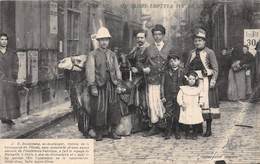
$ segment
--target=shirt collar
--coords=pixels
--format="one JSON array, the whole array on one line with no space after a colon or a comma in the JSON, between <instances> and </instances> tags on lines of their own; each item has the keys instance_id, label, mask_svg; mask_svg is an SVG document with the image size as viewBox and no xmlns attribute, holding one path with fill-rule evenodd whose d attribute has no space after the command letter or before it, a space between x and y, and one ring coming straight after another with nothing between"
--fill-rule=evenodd
<instances>
[{"instance_id":1,"label":"shirt collar","mask_svg":"<svg viewBox=\"0 0 260 164\"><path fill-rule=\"evenodd\" d=\"M1 49L0 50L1 54L5 55L6 51L7 53L7 48L3 49L5 48ZM1 51L4 50L5 50L5 52Z\"/></svg>"},{"instance_id":2,"label":"shirt collar","mask_svg":"<svg viewBox=\"0 0 260 164\"><path fill-rule=\"evenodd\" d=\"M157 43L155 41L155 44L158 50L161 51L162 47L163 49L164 43L162 40L161 42Z\"/></svg>"},{"instance_id":3,"label":"shirt collar","mask_svg":"<svg viewBox=\"0 0 260 164\"><path fill-rule=\"evenodd\" d=\"M155 44L157 47L162 47L164 44L164 42L162 41L158 43L156 41Z\"/></svg>"}]
</instances>

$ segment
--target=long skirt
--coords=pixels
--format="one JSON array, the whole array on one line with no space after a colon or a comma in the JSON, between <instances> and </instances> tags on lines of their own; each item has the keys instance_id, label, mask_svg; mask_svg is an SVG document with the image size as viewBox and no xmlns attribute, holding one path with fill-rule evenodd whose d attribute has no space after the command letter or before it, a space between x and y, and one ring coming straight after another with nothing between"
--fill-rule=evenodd
<instances>
[{"instance_id":1,"label":"long skirt","mask_svg":"<svg viewBox=\"0 0 260 164\"><path fill-rule=\"evenodd\" d=\"M229 75L228 93L228 99L232 101L236 101L246 99L247 90L246 83L246 74L245 70L242 70L238 72L235 72L231 69L230 68Z\"/></svg>"},{"instance_id":2,"label":"long skirt","mask_svg":"<svg viewBox=\"0 0 260 164\"><path fill-rule=\"evenodd\" d=\"M110 126L117 126L120 122L121 116L121 112L119 102L119 95L115 92L116 88L116 87L111 81L107 81L105 85L101 87L97 87L98 91L98 96L91 96L90 102L93 114L94 114L94 121L93 121L96 128L102 128Z\"/></svg>"},{"instance_id":3,"label":"long skirt","mask_svg":"<svg viewBox=\"0 0 260 164\"><path fill-rule=\"evenodd\" d=\"M210 83L211 77L202 77L200 72L196 72L198 73L200 78L199 81L199 86L202 91L203 100L204 104L202 108L202 112L204 120L205 119L213 119L220 118L219 102L218 91L216 85L214 88L210 88Z\"/></svg>"},{"instance_id":4,"label":"long skirt","mask_svg":"<svg viewBox=\"0 0 260 164\"><path fill-rule=\"evenodd\" d=\"M154 85L148 84L148 105L149 111L148 109L148 114L150 118L151 123L156 123L160 120L158 119L162 119L166 110L165 109L162 102L161 103L160 92L160 85Z\"/></svg>"}]
</instances>

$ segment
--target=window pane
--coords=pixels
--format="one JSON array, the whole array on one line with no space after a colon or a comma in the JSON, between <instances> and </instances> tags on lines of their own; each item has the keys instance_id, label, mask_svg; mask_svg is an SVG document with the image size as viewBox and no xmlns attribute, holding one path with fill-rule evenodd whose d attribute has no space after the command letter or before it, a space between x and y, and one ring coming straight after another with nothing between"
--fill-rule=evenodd
<instances>
[{"instance_id":1,"label":"window pane","mask_svg":"<svg viewBox=\"0 0 260 164\"><path fill-rule=\"evenodd\" d=\"M78 45L79 41L77 41L69 40L68 43L68 52L69 56L76 55L78 55L78 47L79 43Z\"/></svg>"},{"instance_id":2,"label":"window pane","mask_svg":"<svg viewBox=\"0 0 260 164\"><path fill-rule=\"evenodd\" d=\"M75 54L73 55L78 54L78 41L72 41L72 53Z\"/></svg>"},{"instance_id":3,"label":"window pane","mask_svg":"<svg viewBox=\"0 0 260 164\"><path fill-rule=\"evenodd\" d=\"M73 4L72 8L75 9L79 9L80 1L78 0L74 0L73 3Z\"/></svg>"},{"instance_id":4,"label":"window pane","mask_svg":"<svg viewBox=\"0 0 260 164\"><path fill-rule=\"evenodd\" d=\"M72 13L68 11L67 27L67 35L68 39L72 39Z\"/></svg>"},{"instance_id":5,"label":"window pane","mask_svg":"<svg viewBox=\"0 0 260 164\"><path fill-rule=\"evenodd\" d=\"M67 0L67 6L68 8L72 8L74 6L72 4L73 0L69 0L68 2Z\"/></svg>"},{"instance_id":6,"label":"window pane","mask_svg":"<svg viewBox=\"0 0 260 164\"><path fill-rule=\"evenodd\" d=\"M79 39L79 15L78 14L74 14L73 27L74 31L73 32L73 39Z\"/></svg>"}]
</instances>

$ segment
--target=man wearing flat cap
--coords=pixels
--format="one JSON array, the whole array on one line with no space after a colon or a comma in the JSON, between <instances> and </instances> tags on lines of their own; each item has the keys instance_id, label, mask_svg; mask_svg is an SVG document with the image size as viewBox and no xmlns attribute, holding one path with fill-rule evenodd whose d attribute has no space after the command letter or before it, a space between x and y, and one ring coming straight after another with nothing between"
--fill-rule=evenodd
<instances>
[{"instance_id":1,"label":"man wearing flat cap","mask_svg":"<svg viewBox=\"0 0 260 164\"><path fill-rule=\"evenodd\" d=\"M152 126L149 132L144 135L145 137L147 136L151 136L156 134L159 133L158 127L158 121L163 118L164 112L165 114L165 109L162 102L161 101L161 95L160 91L162 74L164 70L165 64L167 60L167 58L171 49L171 45L165 41L163 40L166 32L166 29L160 24L156 24L152 29L151 31L155 42L145 49L144 54L146 58L146 62L143 71L146 75L147 79L148 103L148 113L150 120Z\"/></svg>"},{"instance_id":2,"label":"man wearing flat cap","mask_svg":"<svg viewBox=\"0 0 260 164\"><path fill-rule=\"evenodd\" d=\"M202 89L203 95L204 104L202 108L203 116L207 126L206 131L206 132L203 137L207 137L211 136L211 127L212 119L220 117L219 108L218 94L217 93L216 83L218 75L218 65L215 54L213 50L206 47L206 32L203 28L199 28L195 30L194 39L194 43L195 49L194 49L189 53L187 62L185 66L186 72L191 71L195 71L199 76L199 87Z\"/></svg>"}]
</instances>

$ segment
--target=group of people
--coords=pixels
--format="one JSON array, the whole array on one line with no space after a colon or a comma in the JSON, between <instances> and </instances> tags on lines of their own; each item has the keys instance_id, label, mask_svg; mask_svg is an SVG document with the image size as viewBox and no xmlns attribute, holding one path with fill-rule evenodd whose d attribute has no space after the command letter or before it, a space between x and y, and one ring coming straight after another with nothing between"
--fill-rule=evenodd
<instances>
[{"instance_id":1,"label":"group of people","mask_svg":"<svg viewBox=\"0 0 260 164\"><path fill-rule=\"evenodd\" d=\"M108 48L111 36L107 28L102 27L97 31L96 38L100 46L89 54L86 64L86 79L90 95L91 118L91 123L90 127L96 132L95 139L100 142L106 134L114 139L121 139L120 135L116 131L123 118L128 115L136 117L140 117L139 125L141 130L147 129L143 136L146 137L158 134L162 131L165 138L169 140L174 131L175 138L180 140L181 136L180 130L184 130L186 138L193 139L197 139L199 133L207 138L212 135L211 127L212 119L220 117L219 109L218 92L216 85L218 74L218 63L214 51L206 47L206 31L199 27L194 34L194 43L195 49L190 51L187 62L183 64L181 55L176 51L176 47L164 40L166 29L162 25L156 24L151 31L153 36L154 42L150 44L146 41L146 31L140 31L136 34L137 44L127 56L122 61L124 67L127 60L130 69L123 69L122 62L118 63L118 56ZM206 132L203 134L202 122L206 121Z\"/></svg>"},{"instance_id":2,"label":"group of people","mask_svg":"<svg viewBox=\"0 0 260 164\"><path fill-rule=\"evenodd\" d=\"M241 101L248 100L255 103L259 97L259 87L257 83L258 79L259 69L257 69L257 63L258 59L257 58L259 53L256 54L256 57L249 52L249 47L245 45L243 47L239 47L233 48L229 50L225 48L222 50L222 54L219 58L220 63L219 88L221 88L220 93L220 99L227 101ZM260 48L259 43L257 47L256 45L256 50Z\"/></svg>"},{"instance_id":3,"label":"group of people","mask_svg":"<svg viewBox=\"0 0 260 164\"><path fill-rule=\"evenodd\" d=\"M181 130L185 131L186 138L197 139L198 134L208 137L212 135L211 125L213 118L220 118L219 103L219 98L235 101L250 97L256 99L260 94L259 90L260 86L259 74L259 59L255 60L252 54L249 53L247 45L243 47L243 53L233 50L231 55L227 55L227 49L224 49L221 57L217 61L214 51L206 46L207 39L205 30L201 28L196 29L193 37L194 49L190 51L185 64L181 55L172 44L164 40L166 30L162 25L158 24L151 29L154 42L150 44L146 40L147 31L140 30L136 34L137 45L126 56L122 57L117 56L114 52L109 49L109 44L111 36L107 28L102 27L97 31L96 38L100 47L92 51L87 57L84 69L84 72L80 72L79 78L73 78L73 80L77 79L85 88L87 100L84 107L80 106L75 95L77 95L75 87L70 89L73 108L81 109L77 112L79 123L79 130L86 135L89 133L89 129L93 129L95 133L95 139L100 142L107 133L112 139L120 139L122 134L118 133L117 129L125 118L130 118L131 127L129 133L146 130L144 137L155 135L163 131L164 138L169 140L174 131L175 139L181 139ZM0 118L2 123L10 125L16 124L11 120L20 117L18 86L16 82L18 71L18 58L14 51L8 48L8 35L2 32L0 35ZM206 122L206 132L203 134L202 122ZM260 46L258 41L256 48L259 54ZM221 65L219 71L218 61ZM253 61L258 62L252 66ZM256 88L254 93L251 88ZM260 55L256 55L258 59Z\"/></svg>"}]
</instances>

